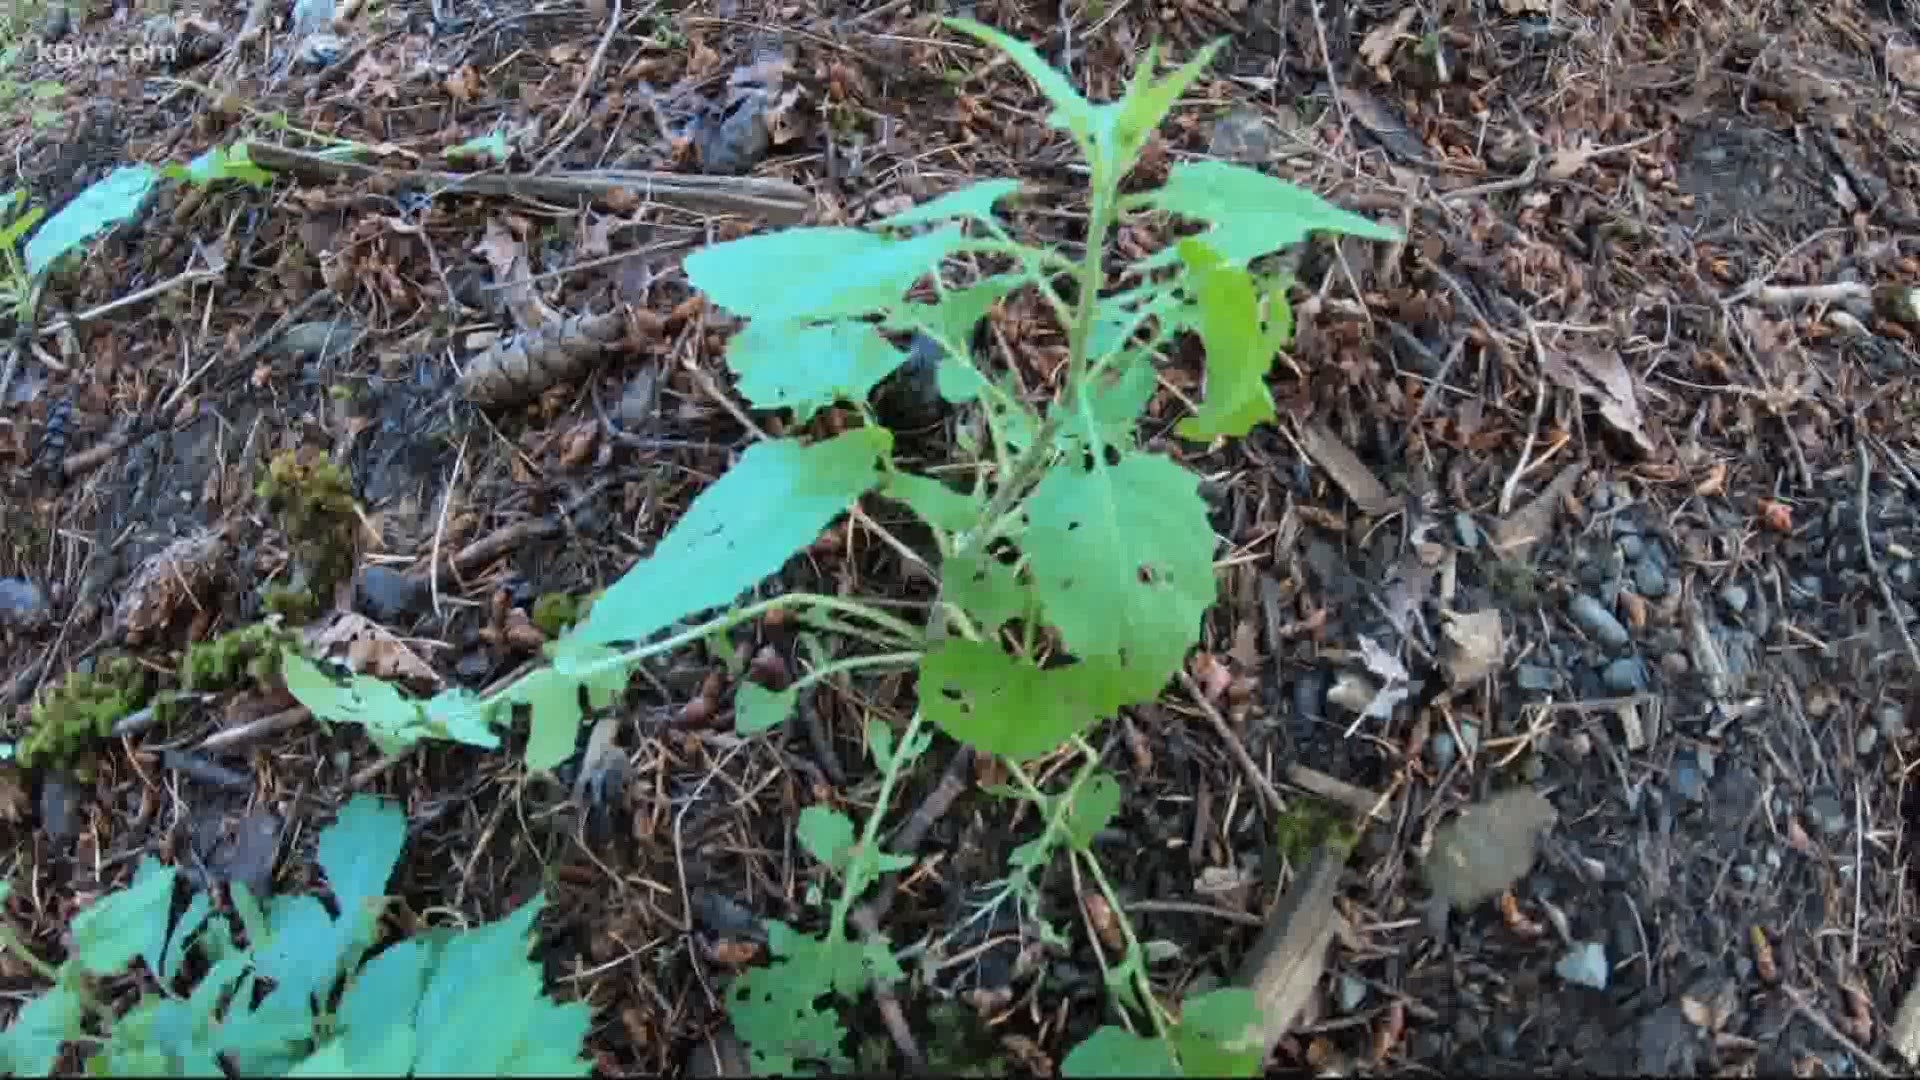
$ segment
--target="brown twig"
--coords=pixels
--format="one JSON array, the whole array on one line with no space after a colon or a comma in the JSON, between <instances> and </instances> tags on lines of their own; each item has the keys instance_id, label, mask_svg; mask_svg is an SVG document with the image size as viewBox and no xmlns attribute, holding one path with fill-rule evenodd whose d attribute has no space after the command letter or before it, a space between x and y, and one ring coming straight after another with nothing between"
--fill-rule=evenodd
<instances>
[{"instance_id":1,"label":"brown twig","mask_svg":"<svg viewBox=\"0 0 1920 1080\"><path fill-rule=\"evenodd\" d=\"M1209 701L1189 673L1183 669L1180 674L1183 687L1197 703L1225 744L1249 782L1261 795L1275 813L1284 812L1285 805L1277 790L1249 754L1241 740L1218 709Z\"/></svg>"},{"instance_id":2,"label":"brown twig","mask_svg":"<svg viewBox=\"0 0 1920 1080\"><path fill-rule=\"evenodd\" d=\"M1859 476L1857 506L1857 524L1867 568L1874 578L1887 609L1899 632L1915 672L1920 674L1920 649L1907 627L1889 583L1875 555L1868 525L1868 504L1871 469L1871 451L1864 444L1856 443L1856 454L1859 460Z\"/></svg>"}]
</instances>

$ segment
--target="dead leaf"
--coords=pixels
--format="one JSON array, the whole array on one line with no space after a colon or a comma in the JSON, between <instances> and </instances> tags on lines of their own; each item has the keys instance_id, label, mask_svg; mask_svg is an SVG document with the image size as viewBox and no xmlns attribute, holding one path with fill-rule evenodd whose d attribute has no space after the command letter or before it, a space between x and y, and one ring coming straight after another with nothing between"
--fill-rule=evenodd
<instances>
[{"instance_id":1,"label":"dead leaf","mask_svg":"<svg viewBox=\"0 0 1920 1080\"><path fill-rule=\"evenodd\" d=\"M1577 348L1563 357L1551 351L1543 351L1543 371L1559 385L1597 400L1602 415L1613 427L1632 438L1643 453L1651 454L1655 448L1643 428L1644 422L1633 377L1617 353Z\"/></svg>"},{"instance_id":2,"label":"dead leaf","mask_svg":"<svg viewBox=\"0 0 1920 1080\"><path fill-rule=\"evenodd\" d=\"M1309 420L1298 424L1300 442L1306 454L1332 477L1334 481L1363 512L1373 516L1384 514L1395 506L1395 499L1339 437L1318 422Z\"/></svg>"},{"instance_id":3,"label":"dead leaf","mask_svg":"<svg viewBox=\"0 0 1920 1080\"><path fill-rule=\"evenodd\" d=\"M1514 511L1497 523L1492 532L1493 546L1504 558L1523 559L1532 545L1550 535L1560 503L1571 491L1584 471L1584 466L1578 462L1567 464L1535 498Z\"/></svg>"},{"instance_id":4,"label":"dead leaf","mask_svg":"<svg viewBox=\"0 0 1920 1080\"><path fill-rule=\"evenodd\" d=\"M1920 980L1917 980L1903 998L1888 1033L1888 1042L1902 1058L1908 1061L1910 1065L1920 1065Z\"/></svg>"},{"instance_id":5,"label":"dead leaf","mask_svg":"<svg viewBox=\"0 0 1920 1080\"><path fill-rule=\"evenodd\" d=\"M1248 618L1236 625L1233 636L1233 643L1228 652L1229 657L1242 669L1257 669L1261 659L1257 641L1258 635L1258 626L1254 620Z\"/></svg>"},{"instance_id":6,"label":"dead leaf","mask_svg":"<svg viewBox=\"0 0 1920 1080\"><path fill-rule=\"evenodd\" d=\"M1886 49L1886 64L1889 74L1896 80L1911 88L1920 88L1920 48L1889 42Z\"/></svg>"},{"instance_id":7,"label":"dead leaf","mask_svg":"<svg viewBox=\"0 0 1920 1080\"><path fill-rule=\"evenodd\" d=\"M1444 659L1451 683L1457 688L1478 682L1497 668L1503 658L1504 642L1500 612L1495 609L1485 609L1468 614L1450 613L1444 631L1448 647Z\"/></svg>"},{"instance_id":8,"label":"dead leaf","mask_svg":"<svg viewBox=\"0 0 1920 1080\"><path fill-rule=\"evenodd\" d=\"M611 253L611 234L623 222L614 216L594 214L589 216L581 230L578 253L583 258L595 258L605 256Z\"/></svg>"},{"instance_id":9,"label":"dead leaf","mask_svg":"<svg viewBox=\"0 0 1920 1080\"><path fill-rule=\"evenodd\" d=\"M532 285L530 269L524 246L506 224L496 217L489 220L483 239L471 250L486 260L505 295L508 307L520 330L534 330L557 319L559 315L540 299Z\"/></svg>"},{"instance_id":10,"label":"dead leaf","mask_svg":"<svg viewBox=\"0 0 1920 1080\"><path fill-rule=\"evenodd\" d=\"M1374 68L1384 68L1389 64L1398 41L1409 29L1418 13L1417 7L1409 6L1400 10L1392 22L1376 25L1366 35L1358 49L1358 53L1364 64Z\"/></svg>"},{"instance_id":11,"label":"dead leaf","mask_svg":"<svg viewBox=\"0 0 1920 1080\"><path fill-rule=\"evenodd\" d=\"M1366 635L1359 635L1361 659L1378 683L1352 673L1343 673L1329 693L1328 700L1359 714L1349 729L1349 734L1367 719L1389 719L1395 707L1410 695L1409 674L1397 655L1384 649Z\"/></svg>"},{"instance_id":12,"label":"dead leaf","mask_svg":"<svg viewBox=\"0 0 1920 1080\"><path fill-rule=\"evenodd\" d=\"M1457 910L1465 911L1513 886L1533 866L1538 835L1558 818L1557 811L1547 798L1528 786L1501 793L1463 812L1438 830L1423 865L1423 874L1430 888Z\"/></svg>"},{"instance_id":13,"label":"dead leaf","mask_svg":"<svg viewBox=\"0 0 1920 1080\"><path fill-rule=\"evenodd\" d=\"M356 612L340 609L325 621L309 628L305 633L307 648L316 655L331 658L344 657L351 670L387 679L398 679L424 686L438 687L442 681L434 669L401 639L383 626Z\"/></svg>"}]
</instances>

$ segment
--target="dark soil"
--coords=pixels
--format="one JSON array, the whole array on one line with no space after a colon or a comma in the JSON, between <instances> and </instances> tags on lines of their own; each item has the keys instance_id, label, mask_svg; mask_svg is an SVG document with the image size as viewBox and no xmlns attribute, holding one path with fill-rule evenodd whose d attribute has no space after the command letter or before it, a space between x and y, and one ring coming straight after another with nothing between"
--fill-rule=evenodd
<instances>
[{"instance_id":1,"label":"dark soil","mask_svg":"<svg viewBox=\"0 0 1920 1080\"><path fill-rule=\"evenodd\" d=\"M1595 3L1044 5L984 0L964 12L1031 40L1097 98L1109 98L1152 38L1181 56L1218 34L1231 42L1151 148L1146 171L1211 154L1244 160L1409 232L1405 245L1314 243L1299 255L1298 341L1273 379L1284 422L1210 451L1172 437L1183 406L1163 392L1146 431L1208 478L1222 591L1187 683L1101 731L1125 808L1095 846L1146 940L1169 943L1153 973L1169 1001L1234 972L1292 867L1273 843L1277 821L1206 714L1213 709L1290 803L1300 768L1385 796L1342 880L1342 928L1311 1010L1276 1052L1275 1068L1364 1073L1853 1073L1897 1069L1886 1030L1911 980L1915 922L1906 846L1920 552L1914 327L1855 288L1920 285L1915 15L1902 4ZM274 455L302 448L345 466L361 508L353 573L321 601L371 618L451 684L487 687L537 657L525 620L546 593L586 594L615 580L751 439L720 358L730 325L690 299L678 258L714 224L673 205L592 209L355 181L281 180L270 189L173 190L51 282L43 328L222 259L224 271L42 336L0 395L0 699L19 738L32 702L113 648L171 674L186 643L261 619L267 590L299 575L301 554L254 491ZM517 757L438 744L386 761L358 731L304 720L277 686L212 693L170 726L104 744L88 776L12 772L0 788L15 919L50 953L73 911L153 853L215 880L259 880L266 834L277 834L276 890L313 878L312 837L354 790L401 799L414 826L397 886L416 920L493 919L544 887L544 955L558 994L594 1004L591 1050L604 1072L679 1071L724 1028L727 979L764 956L764 918L816 926L792 823L808 804L864 810L876 793L862 725L912 715L911 680L850 680L809 698L798 721L762 738L733 735L728 660L795 653L791 633L750 627L727 658L696 649L648 667L616 714L623 767L529 777ZM866 222L980 176L1017 175L1042 194L1012 220L1049 237L1076 195L1071 149L1025 81L911 5L700 3L638 12L592 0L585 8L380 4L346 22L332 67L299 67L284 32L233 48L245 11L182 12L165 28L135 8L76 17L68 34L101 45L173 33L179 70L152 59L13 74L64 83L64 97L8 105L14 182L55 207L122 161L179 162L241 136L313 148L261 121L390 148L389 165L442 170L441 151L500 129L526 138L512 171L611 168L747 173L797 183L816 223ZM1046 1070L1107 1014L1073 879L1057 866L1043 886L1072 948L1049 952L1005 910L973 918L1035 820L978 788L994 766L961 760L967 791L933 823L883 925L896 947L918 949L901 1002L924 1040L944 1002L965 1005L985 1049ZM460 394L457 372L512 320L486 255L490 228L521 245L542 302L567 315L628 304L651 314L619 356L522 404L481 410ZM1558 811L1527 874L1496 898L1449 914L1431 902L1420 860L1454 810L1525 783ZM846 588L924 602L928 589L862 522L842 522L765 588ZM143 561L184 535L226 527L209 579L140 642L116 641L115 613ZM1042 396L1058 342L1033 303L998 309L983 343ZM1506 645L1490 675L1444 692L1447 616L1497 610ZM1387 720L1359 719L1351 698L1367 642L1401 656L1418 684ZM1395 505L1368 515L1300 435L1308 422L1349 448ZM939 739L896 805L901 819L934 790L957 747ZM784 56L790 101L728 76ZM866 1005L849 1017L874 1065L893 1049ZM1198 389L1198 360L1180 353L1162 373L1170 389ZM955 419L907 448L937 460ZM898 509L870 500L871 521L901 527Z\"/></svg>"}]
</instances>

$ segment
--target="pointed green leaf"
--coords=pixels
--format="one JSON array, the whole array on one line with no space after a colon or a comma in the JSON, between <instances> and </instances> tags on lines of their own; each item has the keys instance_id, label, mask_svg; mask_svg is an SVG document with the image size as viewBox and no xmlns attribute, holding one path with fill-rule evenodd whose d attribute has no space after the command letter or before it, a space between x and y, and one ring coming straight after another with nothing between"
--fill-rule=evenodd
<instances>
[{"instance_id":1,"label":"pointed green leaf","mask_svg":"<svg viewBox=\"0 0 1920 1080\"><path fill-rule=\"evenodd\" d=\"M873 323L849 320L810 324L755 318L727 343L726 363L737 374L737 390L757 409L792 408L796 424L807 424L818 410L842 401L863 402L875 385L905 362L908 356L888 341Z\"/></svg>"},{"instance_id":2,"label":"pointed green leaf","mask_svg":"<svg viewBox=\"0 0 1920 1080\"><path fill-rule=\"evenodd\" d=\"M543 667L531 672L514 685L512 693L516 700L530 707L529 735L525 758L528 769L541 771L554 769L574 755L576 749L580 725L584 715L580 701L580 682L554 667Z\"/></svg>"},{"instance_id":3,"label":"pointed green leaf","mask_svg":"<svg viewBox=\"0 0 1920 1080\"><path fill-rule=\"evenodd\" d=\"M901 472L892 472L887 479L881 493L906 505L926 524L949 533L962 532L977 525L985 505L978 496L961 492L934 478Z\"/></svg>"},{"instance_id":4,"label":"pointed green leaf","mask_svg":"<svg viewBox=\"0 0 1920 1080\"><path fill-rule=\"evenodd\" d=\"M919 676L919 704L924 715L950 736L984 753L1027 759L1046 753L1097 721L1089 703L1089 696L1076 668L1045 670L1007 654L992 644L949 637L923 658Z\"/></svg>"},{"instance_id":5,"label":"pointed green leaf","mask_svg":"<svg viewBox=\"0 0 1920 1080\"><path fill-rule=\"evenodd\" d=\"M349 800L336 819L318 838L317 857L339 909L339 920L354 950L370 947L377 935L379 919L385 906L383 898L406 839L406 818L399 806L362 793Z\"/></svg>"},{"instance_id":6,"label":"pointed green leaf","mask_svg":"<svg viewBox=\"0 0 1920 1080\"><path fill-rule=\"evenodd\" d=\"M84 244L99 233L137 215L160 178L159 170L149 165L139 164L119 167L83 191L44 223L27 243L25 250L28 274L37 278L62 256Z\"/></svg>"},{"instance_id":7,"label":"pointed green leaf","mask_svg":"<svg viewBox=\"0 0 1920 1080\"><path fill-rule=\"evenodd\" d=\"M752 681L743 681L738 685L735 695L735 733L744 737L767 731L781 724L793 714L797 701L798 691L792 688L776 692Z\"/></svg>"},{"instance_id":8,"label":"pointed green leaf","mask_svg":"<svg viewBox=\"0 0 1920 1080\"><path fill-rule=\"evenodd\" d=\"M1035 607L1035 595L1031 585L1020 580L1016 568L982 552L965 550L951 557L941 565L942 598L957 605L971 617L983 635L991 635L1008 621L1031 618Z\"/></svg>"},{"instance_id":9,"label":"pointed green leaf","mask_svg":"<svg viewBox=\"0 0 1920 1080\"><path fill-rule=\"evenodd\" d=\"M1073 801L1069 809L1066 824L1068 841L1079 851L1089 851L1097 833L1106 828L1119 810L1122 792L1116 778L1105 771L1096 771L1073 790Z\"/></svg>"},{"instance_id":10,"label":"pointed green leaf","mask_svg":"<svg viewBox=\"0 0 1920 1080\"><path fill-rule=\"evenodd\" d=\"M994 204L1019 190L1022 184L1016 179L996 178L972 183L874 223L877 227L900 228L922 225L958 218L992 221Z\"/></svg>"},{"instance_id":11,"label":"pointed green leaf","mask_svg":"<svg viewBox=\"0 0 1920 1080\"><path fill-rule=\"evenodd\" d=\"M651 554L637 563L594 604L587 619L555 644L556 659L591 645L642 640L688 616L732 603L740 594L779 570L791 556L815 540L826 526L883 479L879 461L891 451L891 435L882 427L860 428L811 446L787 439L762 441L748 448L728 472L704 490Z\"/></svg>"},{"instance_id":12,"label":"pointed green leaf","mask_svg":"<svg viewBox=\"0 0 1920 1080\"><path fill-rule=\"evenodd\" d=\"M868 314L897 304L911 286L966 242L958 226L951 226L903 240L857 229L837 227L797 228L746 237L700 249L687 257L682 266L690 281L720 306L739 316L776 323Z\"/></svg>"},{"instance_id":13,"label":"pointed green leaf","mask_svg":"<svg viewBox=\"0 0 1920 1080\"><path fill-rule=\"evenodd\" d=\"M1182 649L1197 639L1200 619L1217 597L1211 559L1216 540L1194 475L1165 456L1135 452L1110 465L1098 458L1084 467L1069 461L1046 473L1028 501L1028 529L1021 541L1045 615L1060 631L1069 649L1082 659L1107 658L1131 659L1134 653L1159 653L1177 641Z\"/></svg>"},{"instance_id":14,"label":"pointed green leaf","mask_svg":"<svg viewBox=\"0 0 1920 1080\"><path fill-rule=\"evenodd\" d=\"M1191 59L1163 80L1151 83L1150 78L1157 59L1156 50L1150 49L1148 55L1136 68L1135 75L1125 96L1115 104L1117 114L1114 119L1114 166L1118 168L1130 165L1141 148L1190 86L1212 62L1226 39L1218 39L1205 46Z\"/></svg>"},{"instance_id":15,"label":"pointed green leaf","mask_svg":"<svg viewBox=\"0 0 1920 1080\"><path fill-rule=\"evenodd\" d=\"M1337 207L1311 192L1248 167L1217 160L1175 164L1164 186L1129 199L1131 205L1146 206L1206 222L1214 226L1200 237L1229 264L1244 264L1257 257L1300 242L1313 232L1344 234L1385 241L1402 240L1401 232ZM1176 257L1171 249L1157 254L1166 262Z\"/></svg>"},{"instance_id":16,"label":"pointed green leaf","mask_svg":"<svg viewBox=\"0 0 1920 1080\"><path fill-rule=\"evenodd\" d=\"M98 898L72 919L72 961L89 974L103 976L125 972L132 960L146 951L157 956L170 924L176 868L147 864L129 887Z\"/></svg>"},{"instance_id":17,"label":"pointed green leaf","mask_svg":"<svg viewBox=\"0 0 1920 1080\"><path fill-rule=\"evenodd\" d=\"M1094 107L1072 85L1065 76L1052 66L1029 44L976 21L962 18L942 18L946 25L994 47L1011 59L1029 78L1054 107L1047 118L1050 126L1070 133L1085 154L1091 157L1093 146Z\"/></svg>"},{"instance_id":18,"label":"pointed green leaf","mask_svg":"<svg viewBox=\"0 0 1920 1080\"><path fill-rule=\"evenodd\" d=\"M322 720L361 724L382 752L394 754L413 746L426 732L422 704L405 696L395 686L365 674L337 679L290 648L282 653L282 675L289 693Z\"/></svg>"},{"instance_id":19,"label":"pointed green leaf","mask_svg":"<svg viewBox=\"0 0 1920 1080\"><path fill-rule=\"evenodd\" d=\"M1194 997L1184 1003L1174 1039L1183 1074L1187 1076L1248 1077L1259 1075L1266 1056L1261 1034L1260 1009L1253 991L1242 987L1224 987Z\"/></svg>"},{"instance_id":20,"label":"pointed green leaf","mask_svg":"<svg viewBox=\"0 0 1920 1080\"><path fill-rule=\"evenodd\" d=\"M1221 436L1244 437L1255 425L1272 421L1276 415L1273 399L1264 379L1274 359L1263 330L1253 280L1243 266L1227 264L1206 244L1192 239L1180 241L1179 249L1199 304L1199 330L1205 353L1206 374L1205 397L1198 412L1175 425L1180 437L1205 443Z\"/></svg>"}]
</instances>

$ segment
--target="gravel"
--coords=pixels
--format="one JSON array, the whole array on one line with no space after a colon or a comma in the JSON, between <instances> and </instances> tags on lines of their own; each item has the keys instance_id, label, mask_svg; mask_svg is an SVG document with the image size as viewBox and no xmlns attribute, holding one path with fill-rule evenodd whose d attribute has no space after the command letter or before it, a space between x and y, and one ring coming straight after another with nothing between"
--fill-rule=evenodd
<instances>
[{"instance_id":1,"label":"gravel","mask_svg":"<svg viewBox=\"0 0 1920 1080\"><path fill-rule=\"evenodd\" d=\"M1626 627L1607 610L1606 606L1590 594L1580 593L1575 595L1569 604L1569 614L1586 631L1611 649L1624 647L1630 642L1631 637Z\"/></svg>"},{"instance_id":2,"label":"gravel","mask_svg":"<svg viewBox=\"0 0 1920 1080\"><path fill-rule=\"evenodd\" d=\"M1576 942L1555 965L1555 973L1568 982L1604 991L1609 983L1610 970L1604 946L1596 942Z\"/></svg>"},{"instance_id":3,"label":"gravel","mask_svg":"<svg viewBox=\"0 0 1920 1080\"><path fill-rule=\"evenodd\" d=\"M1647 689L1649 682L1647 667L1639 657L1623 657L1610 662L1603 671L1602 680L1608 691L1621 695L1640 693Z\"/></svg>"}]
</instances>

